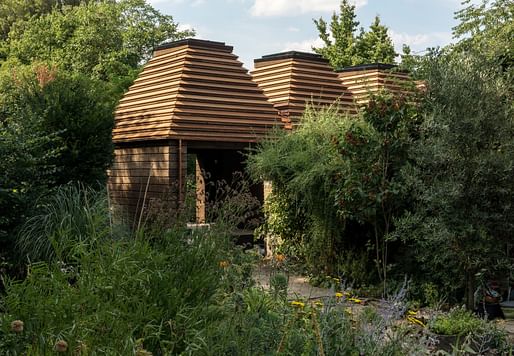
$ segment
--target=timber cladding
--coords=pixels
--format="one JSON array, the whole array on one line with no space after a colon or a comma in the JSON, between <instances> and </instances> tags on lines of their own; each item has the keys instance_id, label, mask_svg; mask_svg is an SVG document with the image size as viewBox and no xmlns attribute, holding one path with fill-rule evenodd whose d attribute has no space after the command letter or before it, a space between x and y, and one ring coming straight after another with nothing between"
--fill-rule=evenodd
<instances>
[{"instance_id":1,"label":"timber cladding","mask_svg":"<svg viewBox=\"0 0 514 356\"><path fill-rule=\"evenodd\" d=\"M252 72L253 79L265 93L269 100L281 114L281 119L288 124L297 124L308 102L315 107L332 105L336 103L342 111L355 112L352 94L341 82L326 60L319 55L294 51L265 56L255 60L255 68Z\"/></svg>"},{"instance_id":2,"label":"timber cladding","mask_svg":"<svg viewBox=\"0 0 514 356\"><path fill-rule=\"evenodd\" d=\"M364 105L368 102L371 95L376 94L384 89L397 94L401 93L412 94L414 87L414 83L407 72L397 71L395 65L383 64L378 63L376 64L363 65L346 68L338 72L338 76L344 86L348 88L358 106Z\"/></svg>"},{"instance_id":3,"label":"timber cladding","mask_svg":"<svg viewBox=\"0 0 514 356\"><path fill-rule=\"evenodd\" d=\"M142 140L177 139L216 142L255 142L266 135L270 128L280 124L277 112L262 91L252 80L246 69L232 52L232 47L219 42L189 39L174 42L157 48L152 59L144 66L143 70L120 102L115 114L114 142L125 142Z\"/></svg>"},{"instance_id":4,"label":"timber cladding","mask_svg":"<svg viewBox=\"0 0 514 356\"><path fill-rule=\"evenodd\" d=\"M176 140L157 142L151 145L121 146L115 147L114 162L109 171L109 177L108 186L110 198L114 206L121 209L126 220L132 222L136 221L140 212L147 208L156 200L167 199L170 207L177 208L180 197L179 192L179 180L186 175L186 167L179 162L186 162L187 149L179 147L180 142ZM182 155L180 160L178 154Z\"/></svg>"}]
</instances>

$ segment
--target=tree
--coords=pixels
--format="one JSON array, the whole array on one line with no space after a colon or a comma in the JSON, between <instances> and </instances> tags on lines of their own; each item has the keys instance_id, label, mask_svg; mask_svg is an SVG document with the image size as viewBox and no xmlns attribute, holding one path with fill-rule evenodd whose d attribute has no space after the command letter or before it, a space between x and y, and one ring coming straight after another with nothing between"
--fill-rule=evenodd
<instances>
[{"instance_id":1,"label":"tree","mask_svg":"<svg viewBox=\"0 0 514 356\"><path fill-rule=\"evenodd\" d=\"M373 23L372 23L368 32L361 28L361 32L357 38L357 57L362 56L363 57L355 60L362 63L394 63L396 55L392 41L388 34L388 30L387 27L381 24L379 16L376 16Z\"/></svg>"},{"instance_id":2,"label":"tree","mask_svg":"<svg viewBox=\"0 0 514 356\"><path fill-rule=\"evenodd\" d=\"M51 12L55 9L61 10L63 6L76 6L82 3L88 3L88 0L4 0L0 5L0 40L5 40L8 36L12 25L18 21L25 21L34 16L37 17Z\"/></svg>"},{"instance_id":3,"label":"tree","mask_svg":"<svg viewBox=\"0 0 514 356\"><path fill-rule=\"evenodd\" d=\"M27 64L37 61L55 64L58 68L90 76L97 79L110 80L127 76L133 77L133 71L149 58L154 47L163 40L174 40L193 35L193 31L179 31L177 25L171 16L161 14L143 0L123 0L118 2L84 2L77 6L66 6L54 11L15 22L10 29L9 35L4 45L7 58Z\"/></svg>"},{"instance_id":4,"label":"tree","mask_svg":"<svg viewBox=\"0 0 514 356\"><path fill-rule=\"evenodd\" d=\"M409 149L415 140L419 123L414 90L410 94L399 94L383 93L373 96L363 109L362 116L366 131L359 125L352 124L337 142L340 159L339 171L334 180L336 205L339 215L348 221L354 221L370 226L375 254L375 265L385 293L389 267L389 244L390 234L394 229L394 220L402 215L409 199L402 171L408 160Z\"/></svg>"},{"instance_id":5,"label":"tree","mask_svg":"<svg viewBox=\"0 0 514 356\"><path fill-rule=\"evenodd\" d=\"M479 53L485 53L488 57L501 60L503 66L512 68L514 64L514 3L510 0L483 0L480 5L471 4L471 0L467 0L463 2L466 7L456 13L456 19L461 22L453 29L454 38L459 39L454 50L461 52L475 51Z\"/></svg>"},{"instance_id":6,"label":"tree","mask_svg":"<svg viewBox=\"0 0 514 356\"><path fill-rule=\"evenodd\" d=\"M5 129L12 125L22 127L26 121L33 122L40 137L53 136L57 138L56 146L52 148L58 150L58 154L51 164L56 167L53 178L55 184L64 184L70 181L78 181L88 184L105 183L107 169L111 162L113 148L111 140L111 133L114 122L113 118L114 104L110 97L107 85L97 80L93 80L83 75L61 72L55 68L41 64L27 67L16 66L3 71L2 85L0 87L0 107Z\"/></svg>"},{"instance_id":7,"label":"tree","mask_svg":"<svg viewBox=\"0 0 514 356\"><path fill-rule=\"evenodd\" d=\"M394 59L396 55L392 41L387 32L387 28L380 23L380 19L377 15L368 32L362 28L360 33L357 37L355 33L358 27L359 23L356 19L355 6L350 4L347 0L342 0L340 6L340 14L334 12L329 26L323 18L314 21L320 36L324 44L324 47L318 48L313 48L314 51L330 61L333 68L338 69L353 65L381 62L382 63L394 63Z\"/></svg>"},{"instance_id":8,"label":"tree","mask_svg":"<svg viewBox=\"0 0 514 356\"><path fill-rule=\"evenodd\" d=\"M512 78L504 76L498 62L476 55L452 53L433 55L427 63L427 94L424 121L419 142L411 152L415 165L408 173L416 204L414 211L403 219L403 234L412 243L414 254L428 278L441 285L449 292L455 293L458 289L464 290L468 307L473 307L473 295L477 282L476 274L486 269L490 274L507 269L507 247L514 231L514 135Z\"/></svg>"},{"instance_id":9,"label":"tree","mask_svg":"<svg viewBox=\"0 0 514 356\"><path fill-rule=\"evenodd\" d=\"M316 53L321 54L324 58L328 59L333 67L339 69L354 64L354 59L356 52L355 36L354 34L359 24L356 20L355 6L350 4L347 0L342 0L340 6L340 14L333 13L330 24L330 33L328 30L326 21L322 18L314 21L319 33L320 38L323 40L325 46L321 48L313 48Z\"/></svg>"}]
</instances>

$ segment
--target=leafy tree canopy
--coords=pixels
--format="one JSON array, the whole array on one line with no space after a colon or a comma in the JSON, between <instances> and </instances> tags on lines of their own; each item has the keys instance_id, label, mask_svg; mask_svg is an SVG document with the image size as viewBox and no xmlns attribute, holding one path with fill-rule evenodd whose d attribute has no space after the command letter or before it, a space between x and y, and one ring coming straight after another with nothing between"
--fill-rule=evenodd
<instances>
[{"instance_id":1,"label":"leafy tree canopy","mask_svg":"<svg viewBox=\"0 0 514 356\"><path fill-rule=\"evenodd\" d=\"M11 27L15 22L20 21L27 20L34 16L37 17L50 12L56 9L62 9L63 6L76 6L82 3L87 3L92 2L87 0L3 0L0 4L0 39L5 40L8 36Z\"/></svg>"},{"instance_id":2,"label":"leafy tree canopy","mask_svg":"<svg viewBox=\"0 0 514 356\"><path fill-rule=\"evenodd\" d=\"M10 27L7 38L3 42L4 57L25 64L40 61L54 64L65 70L85 74L97 79L110 80L128 75L150 56L153 48L162 41L178 39L193 35L193 31L179 31L177 25L171 16L164 15L142 0L122 0L118 2L110 1L81 2L78 6L53 6L54 11L39 10L39 16L20 16ZM31 9L24 9L30 14Z\"/></svg>"},{"instance_id":3,"label":"leafy tree canopy","mask_svg":"<svg viewBox=\"0 0 514 356\"><path fill-rule=\"evenodd\" d=\"M347 0L342 0L340 6L340 14L334 12L329 25L322 17L314 22L325 47L313 48L314 51L329 60L332 66L336 69L340 69L348 66L369 63L393 63L396 55L392 41L387 32L387 27L381 24L379 16L376 16L368 32L361 28L360 33L356 35L359 23L356 19L355 6L350 4Z\"/></svg>"},{"instance_id":4,"label":"leafy tree canopy","mask_svg":"<svg viewBox=\"0 0 514 356\"><path fill-rule=\"evenodd\" d=\"M461 21L453 30L454 38L460 39L455 48L458 51L469 51L474 50L480 53L486 54L490 57L502 60L502 65L512 67L514 63L514 3L510 0L483 0L480 5L471 4L470 0L466 0L463 4L468 5L456 13L456 19Z\"/></svg>"},{"instance_id":5,"label":"leafy tree canopy","mask_svg":"<svg viewBox=\"0 0 514 356\"><path fill-rule=\"evenodd\" d=\"M411 152L415 165L412 171L406 171L414 191L412 195L417 204L412 215L407 215L404 236L413 239L416 257L429 277L445 285L448 292L465 287L468 306L472 307L477 273L484 269L491 273L508 267L504 264L508 245L514 229L514 145L512 139L514 135L512 84L512 78L505 76L497 62L475 55L453 53L447 54L433 53L426 63L427 91L424 121L421 128L421 138Z\"/></svg>"}]
</instances>

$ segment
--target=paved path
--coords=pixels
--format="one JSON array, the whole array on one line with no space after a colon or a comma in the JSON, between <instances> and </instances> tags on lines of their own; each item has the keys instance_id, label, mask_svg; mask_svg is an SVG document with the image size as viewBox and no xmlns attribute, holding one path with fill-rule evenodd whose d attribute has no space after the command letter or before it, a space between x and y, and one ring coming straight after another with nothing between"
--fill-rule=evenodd
<instances>
[{"instance_id":1,"label":"paved path","mask_svg":"<svg viewBox=\"0 0 514 356\"><path fill-rule=\"evenodd\" d=\"M307 277L294 274L289 274L288 293L288 297L292 299L296 298L309 299L315 299L333 296L334 292L330 289L320 288L309 285ZM257 284L261 286L265 289L270 289L269 279L272 272L272 268L265 260L254 270L254 278Z\"/></svg>"}]
</instances>

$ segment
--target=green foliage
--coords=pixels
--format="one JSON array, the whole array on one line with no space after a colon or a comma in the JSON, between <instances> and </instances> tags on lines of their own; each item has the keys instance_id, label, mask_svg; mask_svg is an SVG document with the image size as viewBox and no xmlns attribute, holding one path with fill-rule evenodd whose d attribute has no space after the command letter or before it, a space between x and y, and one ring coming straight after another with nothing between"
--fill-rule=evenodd
<instances>
[{"instance_id":1,"label":"green foliage","mask_svg":"<svg viewBox=\"0 0 514 356\"><path fill-rule=\"evenodd\" d=\"M368 33L362 27L357 38L357 58L353 60L355 64L378 63L394 63L396 55L393 42L388 33L387 27L381 24L379 16L376 16L372 24L371 24Z\"/></svg>"},{"instance_id":2,"label":"green foliage","mask_svg":"<svg viewBox=\"0 0 514 356\"><path fill-rule=\"evenodd\" d=\"M330 24L329 24L322 18L314 21L320 37L324 43L324 47L318 48L313 48L314 51L330 61L330 65L337 70L349 66L354 65L374 63L393 63L396 55L392 41L387 32L387 27L381 24L379 16L375 17L374 21L367 32L362 27L359 36L355 34L359 24L356 20L355 6L350 4L348 0L342 0L340 6L340 14L333 13Z\"/></svg>"},{"instance_id":3,"label":"green foliage","mask_svg":"<svg viewBox=\"0 0 514 356\"><path fill-rule=\"evenodd\" d=\"M27 276L23 281L7 280L6 293L2 300L0 322L0 345L14 346L10 322L15 319L24 321L24 332L19 336L17 348L37 354L51 353L55 340L64 339L72 350L84 344L90 353L131 354L140 346L160 354L178 353L193 348L207 320L214 321L219 317L217 303L235 290L239 290L248 285L245 265L250 257L233 247L225 233L216 229L193 232L177 229L162 233L150 243L146 239L111 238L111 228L103 194L96 194L90 190L71 187L61 190L47 208L47 214L32 218L27 224L33 237L39 234L54 244L52 253L57 257L47 262L29 263ZM29 250L42 254L41 244L31 244L27 237L24 241ZM220 267L220 261L226 261L225 267Z\"/></svg>"},{"instance_id":4,"label":"green foliage","mask_svg":"<svg viewBox=\"0 0 514 356\"><path fill-rule=\"evenodd\" d=\"M298 257L303 260L306 256L305 247L302 241L306 240L306 233L308 224L307 217L300 209L300 207L287 199L284 194L277 194L275 188L264 202L263 210L265 219L264 224L259 227L258 233L266 236L267 242L274 251L281 253L287 256L293 256Z\"/></svg>"},{"instance_id":5,"label":"green foliage","mask_svg":"<svg viewBox=\"0 0 514 356\"><path fill-rule=\"evenodd\" d=\"M460 40L456 45L454 50L458 52L467 52L472 51L485 55L490 59L496 59L500 61L503 66L512 68L514 63L514 18L514 3L509 0L484 0L479 4L474 4L467 0L462 3L466 6L456 13L456 19L461 22L453 29L454 36Z\"/></svg>"},{"instance_id":6,"label":"green foliage","mask_svg":"<svg viewBox=\"0 0 514 356\"><path fill-rule=\"evenodd\" d=\"M35 61L41 61L54 64L59 68L90 76L94 78L111 81L121 77L129 77L134 79L134 71L142 62L147 60L155 46L165 40L174 40L193 35L193 31L178 31L177 25L171 16L164 15L142 0L124 0L117 2L112 1L84 2L77 6L65 6L60 9L15 22L10 29L8 37L4 45L7 58L29 64Z\"/></svg>"},{"instance_id":7,"label":"green foliage","mask_svg":"<svg viewBox=\"0 0 514 356\"><path fill-rule=\"evenodd\" d=\"M78 225L68 231L68 235L78 235L88 232L79 248L74 249L74 263L55 261L29 263L27 278L20 280L7 279L6 290L0 304L0 355L32 354L39 355L52 354L57 340L67 342L69 353L122 355L151 353L158 355L181 354L216 355L258 354L305 355L354 355L360 353L368 355L422 355L427 353L426 340L407 326L402 328L397 326L404 307L400 297L396 297L379 309L365 307L360 314L353 315L351 304L342 297L328 297L322 303L297 301L289 303L281 293L268 292L252 286L245 271L247 266L255 263L251 256L230 244L226 232L213 225L212 229L189 231L178 225L148 239L143 231L136 239L121 237L116 240L98 238L109 224L103 197L95 204L95 194L86 197L86 192L71 189L54 203L63 205L71 217L63 226ZM76 211L77 201L89 198L88 215L98 217L91 219ZM42 234L51 234L51 229L40 228ZM504 342L505 337L496 332L499 342ZM79 236L70 236L69 240L80 241ZM54 206L52 211L59 211L60 207ZM43 225L48 221L38 220Z\"/></svg>"},{"instance_id":8,"label":"green foliage","mask_svg":"<svg viewBox=\"0 0 514 356\"><path fill-rule=\"evenodd\" d=\"M0 239L7 244L13 244L13 230L25 220L37 206L35 202L55 186L72 181L77 181L92 185L105 183L107 170L112 158L111 130L113 125L113 101L105 84L80 75L70 75L42 65L24 67L20 66L4 66L0 73L0 150L2 157L0 168L3 173L0 179L0 205L5 213L0 220Z\"/></svg>"},{"instance_id":9,"label":"green foliage","mask_svg":"<svg viewBox=\"0 0 514 356\"><path fill-rule=\"evenodd\" d=\"M39 136L55 136L57 143L55 149L59 152L53 164L58 172L55 176L55 184L62 184L74 180L90 184L105 182L107 169L111 162L112 154L111 131L114 124L113 115L114 105L106 85L98 81L92 80L82 75L71 75L43 65L37 66L4 68L0 84L0 104L2 119L8 124L23 125L29 116L36 117Z\"/></svg>"},{"instance_id":10,"label":"green foliage","mask_svg":"<svg viewBox=\"0 0 514 356\"><path fill-rule=\"evenodd\" d=\"M438 334L445 335L466 335L476 331L482 327L484 323L484 320L479 319L470 312L464 308L454 308L449 313L438 315L430 324L430 329Z\"/></svg>"},{"instance_id":11,"label":"green foliage","mask_svg":"<svg viewBox=\"0 0 514 356\"><path fill-rule=\"evenodd\" d=\"M0 5L0 39L5 40L8 36L11 26L18 21L28 20L31 17L37 17L50 12L56 9L62 9L63 6L76 6L82 3L87 3L91 1L87 0L11 0L4 0Z\"/></svg>"},{"instance_id":12,"label":"green foliage","mask_svg":"<svg viewBox=\"0 0 514 356\"><path fill-rule=\"evenodd\" d=\"M92 249L94 245L114 237L112 224L108 218L110 215L106 192L102 191L98 192L85 186L71 184L66 186L60 186L56 192L42 202L37 213L26 221L21 228L16 242L18 250L22 256L28 257L29 261L51 260L64 261L72 263L79 259L84 250Z\"/></svg>"},{"instance_id":13,"label":"green foliage","mask_svg":"<svg viewBox=\"0 0 514 356\"><path fill-rule=\"evenodd\" d=\"M514 132L512 97L512 82L497 64L476 56L454 54L450 55L435 55L427 68L427 92L424 121L421 127L421 138L411 152L415 165L406 172L416 203L413 213L407 215L400 224L401 232L413 247L411 251L426 274L422 278L443 285L446 292L453 293L465 287L467 304L471 307L475 288L475 274L483 269L493 272L508 269L507 245L513 229L514 165L514 145L512 139Z\"/></svg>"},{"instance_id":14,"label":"green foliage","mask_svg":"<svg viewBox=\"0 0 514 356\"><path fill-rule=\"evenodd\" d=\"M333 253L334 242L341 238L337 236L341 231L341 222L334 207L335 201L332 180L338 169L336 165L338 153L333 143L337 134L350 124L350 120L338 114L333 107L316 112L311 109L307 109L300 126L291 133L277 132L273 139L263 142L257 153L249 157L248 164L256 179L264 178L273 181L275 194L281 195L280 200L297 208L289 212L294 216L295 212L299 212L307 218L309 231L301 242L306 244L304 251L310 255L306 256L310 266L320 268L333 267L334 258Z\"/></svg>"},{"instance_id":15,"label":"green foliage","mask_svg":"<svg viewBox=\"0 0 514 356\"><path fill-rule=\"evenodd\" d=\"M393 227L393 218L401 213L405 206L406 192L400 172L408 157L408 149L416 133L417 115L410 97L383 94L372 99L360 117L347 117L338 113L333 107L316 111L307 109L299 127L291 133L277 133L274 138L264 142L253 156L249 156L249 166L255 177L269 179L274 183L274 194L271 205L267 207L268 233L280 234L280 238L288 245L300 245L295 250L301 252L312 272L334 275L338 260L345 261L337 255L351 250L356 245L363 249L370 238L376 252L375 261L380 277L385 281L388 255L386 238Z\"/></svg>"}]
</instances>

